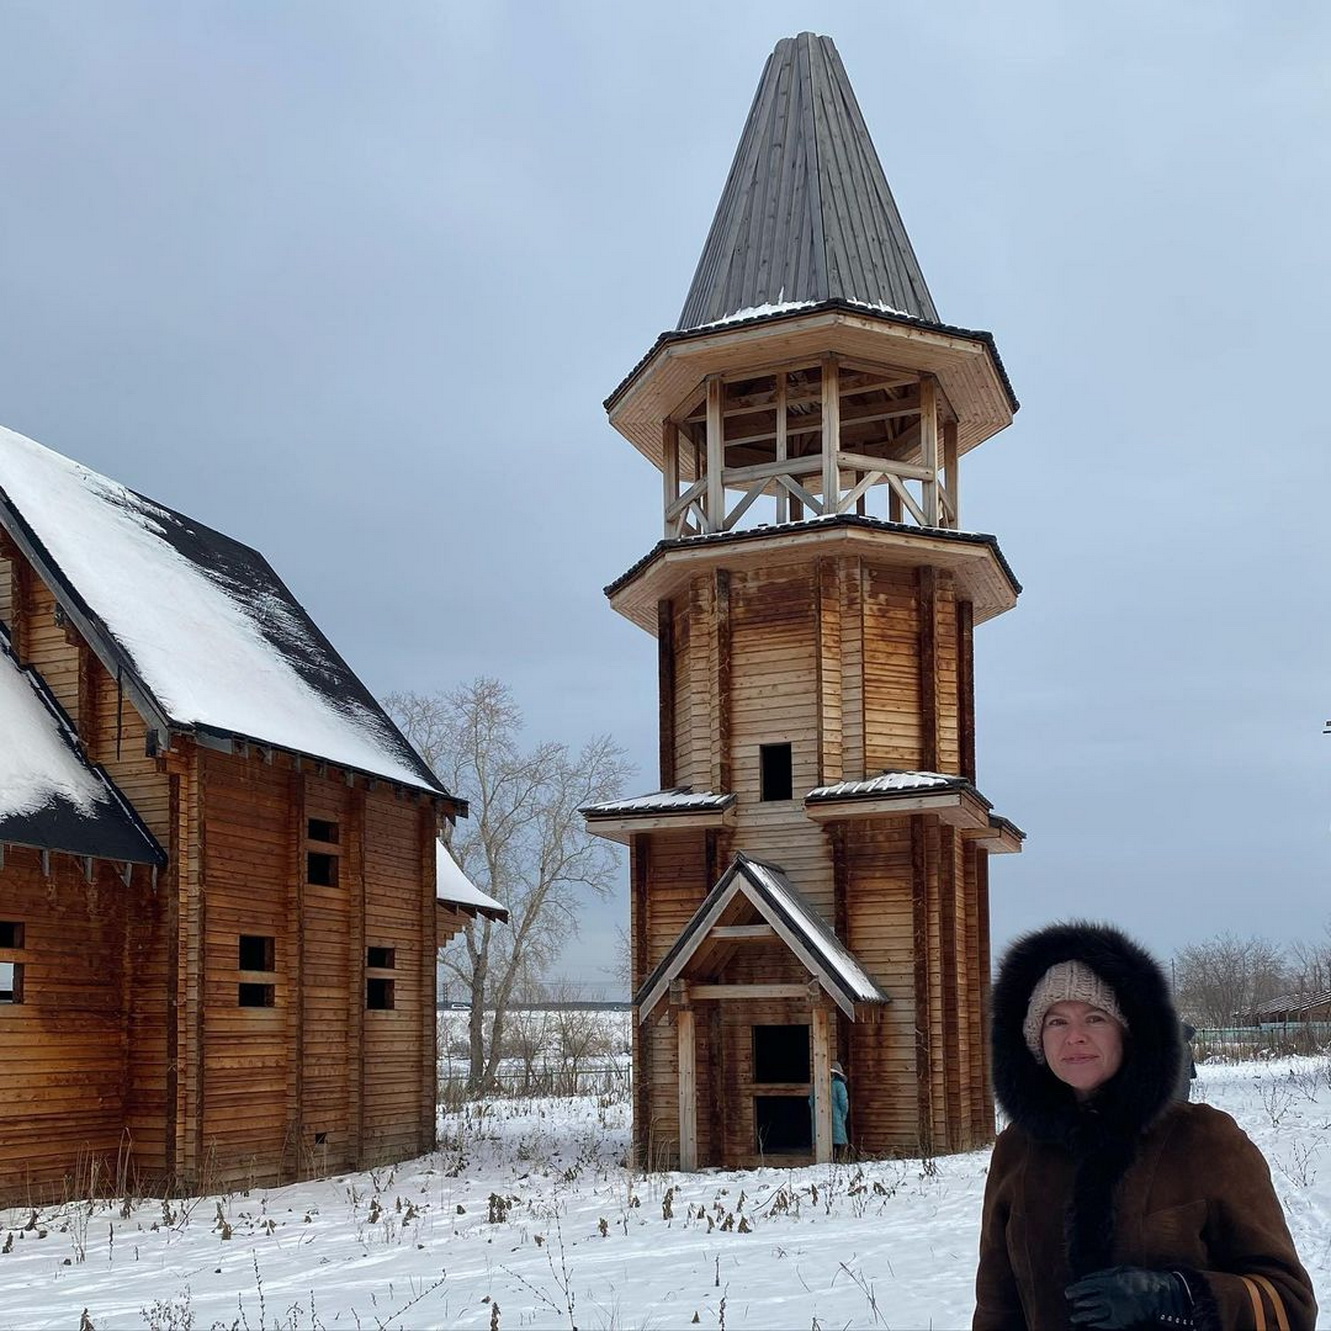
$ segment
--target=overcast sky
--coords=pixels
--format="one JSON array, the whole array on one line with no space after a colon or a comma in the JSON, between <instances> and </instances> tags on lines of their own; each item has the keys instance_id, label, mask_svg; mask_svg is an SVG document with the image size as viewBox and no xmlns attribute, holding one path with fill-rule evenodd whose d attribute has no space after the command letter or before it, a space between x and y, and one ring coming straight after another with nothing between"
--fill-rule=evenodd
<instances>
[{"instance_id":1,"label":"overcast sky","mask_svg":"<svg viewBox=\"0 0 1331 1331\"><path fill-rule=\"evenodd\" d=\"M1320 732L1331 707L1327 217L1331 215L1331 7L1306 3L822 3L380 3L161 3L0 0L0 421L262 550L373 691L447 689L484 672L511 684L537 741L613 733L638 765L637 791L656 787L655 641L611 611L601 592L660 536L659 475L606 424L601 402L679 314L766 56L780 37L813 28L836 41L943 321L993 332L1023 406L1013 426L965 458L963 526L996 534L1025 589L1016 609L976 632L980 789L1029 834L1025 853L996 860L991 882L995 940L1067 913L1114 918L1164 953L1224 929L1283 941L1321 933L1331 913L1331 739ZM597 982L624 894L588 917L569 974Z\"/></svg>"}]
</instances>

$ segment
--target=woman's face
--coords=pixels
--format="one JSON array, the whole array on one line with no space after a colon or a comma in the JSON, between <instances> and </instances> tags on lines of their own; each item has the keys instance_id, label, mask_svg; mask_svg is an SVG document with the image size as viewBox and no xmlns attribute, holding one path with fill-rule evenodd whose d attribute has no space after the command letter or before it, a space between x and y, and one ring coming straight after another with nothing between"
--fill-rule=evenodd
<instances>
[{"instance_id":1,"label":"woman's face","mask_svg":"<svg viewBox=\"0 0 1331 1331\"><path fill-rule=\"evenodd\" d=\"M1119 1023L1102 1009L1077 1000L1065 1000L1053 1004L1045 1014L1041 1035L1043 1049L1048 1066L1058 1078L1070 1086L1079 1100L1085 1099L1118 1072L1123 1060L1123 1030Z\"/></svg>"}]
</instances>

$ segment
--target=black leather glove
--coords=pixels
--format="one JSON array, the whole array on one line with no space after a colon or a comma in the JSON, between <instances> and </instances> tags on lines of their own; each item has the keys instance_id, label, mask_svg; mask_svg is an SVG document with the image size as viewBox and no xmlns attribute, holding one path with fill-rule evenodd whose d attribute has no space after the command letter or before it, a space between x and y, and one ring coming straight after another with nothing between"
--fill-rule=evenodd
<instances>
[{"instance_id":1,"label":"black leather glove","mask_svg":"<svg viewBox=\"0 0 1331 1331\"><path fill-rule=\"evenodd\" d=\"M1175 1273L1123 1266L1097 1271L1067 1287L1064 1293L1070 1304L1071 1321L1074 1325L1115 1331L1158 1320L1164 1325L1186 1326L1190 1324L1191 1296L1182 1277Z\"/></svg>"}]
</instances>

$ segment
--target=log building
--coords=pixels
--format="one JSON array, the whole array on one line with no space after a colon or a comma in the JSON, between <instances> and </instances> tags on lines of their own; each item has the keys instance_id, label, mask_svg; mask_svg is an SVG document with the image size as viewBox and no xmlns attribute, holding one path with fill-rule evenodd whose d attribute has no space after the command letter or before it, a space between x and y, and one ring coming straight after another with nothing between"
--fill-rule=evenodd
<instances>
[{"instance_id":1,"label":"log building","mask_svg":"<svg viewBox=\"0 0 1331 1331\"><path fill-rule=\"evenodd\" d=\"M960 459L1010 423L1017 405L991 336L940 322L835 47L808 32L780 42L766 66L677 328L664 334L606 402L611 423L662 473L664 534L656 547L606 589L612 606L658 639L661 790L584 809L589 829L630 846L636 1150L646 1165L737 1167L832 1158L829 1065L839 1059L849 1077L851 1146L869 1155L971 1149L993 1136L985 1021L989 979L988 858L1021 849L1022 832L994 811L977 784L972 639L976 626L1014 606L1020 589L994 538L962 528Z\"/></svg>"},{"instance_id":2,"label":"log building","mask_svg":"<svg viewBox=\"0 0 1331 1331\"><path fill-rule=\"evenodd\" d=\"M0 1071L0 1205L33 1202L107 1186L205 1188L275 1183L420 1153L435 1142L435 949L477 912L503 915L496 903L458 888L436 900L438 833L466 808L441 785L258 553L9 431L0 430Z\"/></svg>"}]
</instances>

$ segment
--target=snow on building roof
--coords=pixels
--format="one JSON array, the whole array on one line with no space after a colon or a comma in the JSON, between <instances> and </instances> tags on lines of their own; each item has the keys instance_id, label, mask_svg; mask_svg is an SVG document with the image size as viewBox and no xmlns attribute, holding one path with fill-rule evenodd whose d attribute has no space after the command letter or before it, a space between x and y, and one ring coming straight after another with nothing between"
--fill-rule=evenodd
<instances>
[{"instance_id":1,"label":"snow on building roof","mask_svg":"<svg viewBox=\"0 0 1331 1331\"><path fill-rule=\"evenodd\" d=\"M589 818L642 814L723 810L735 803L736 796L732 793L696 792L687 787L679 787L628 798L612 800L586 806L579 811Z\"/></svg>"},{"instance_id":2,"label":"snow on building roof","mask_svg":"<svg viewBox=\"0 0 1331 1331\"><path fill-rule=\"evenodd\" d=\"M849 1017L854 1018L856 1004L889 1002L889 998L779 867L739 853L700 906L632 1000L644 1022L668 992L671 982L680 976L735 897L742 894Z\"/></svg>"},{"instance_id":3,"label":"snow on building roof","mask_svg":"<svg viewBox=\"0 0 1331 1331\"><path fill-rule=\"evenodd\" d=\"M160 848L132 812L104 772L88 764L77 745L68 722L36 673L21 668L10 653L7 637L0 633L0 772L0 841L116 861L159 864L165 861Z\"/></svg>"},{"instance_id":4,"label":"snow on building roof","mask_svg":"<svg viewBox=\"0 0 1331 1331\"><path fill-rule=\"evenodd\" d=\"M440 839L437 843L436 868L436 899L441 903L460 909L473 916L478 914L503 922L508 922L509 911L493 898L474 886L453 857L448 847Z\"/></svg>"},{"instance_id":5,"label":"snow on building roof","mask_svg":"<svg viewBox=\"0 0 1331 1331\"><path fill-rule=\"evenodd\" d=\"M812 801L833 800L890 795L900 793L917 793L924 790L938 790L964 788L969 784L963 777L925 771L891 770L866 779L840 782L816 788L809 792L805 799Z\"/></svg>"},{"instance_id":6,"label":"snow on building roof","mask_svg":"<svg viewBox=\"0 0 1331 1331\"><path fill-rule=\"evenodd\" d=\"M173 728L258 741L418 788L444 792L440 784L259 552L0 426L0 519L114 675L125 679L132 696Z\"/></svg>"}]
</instances>

